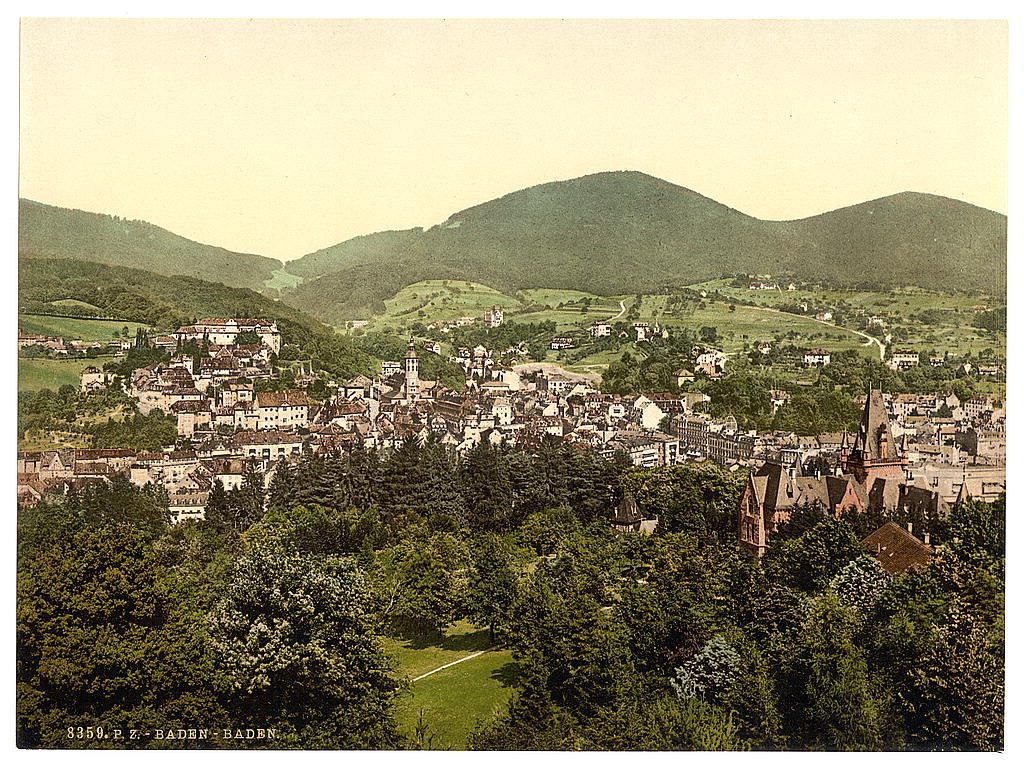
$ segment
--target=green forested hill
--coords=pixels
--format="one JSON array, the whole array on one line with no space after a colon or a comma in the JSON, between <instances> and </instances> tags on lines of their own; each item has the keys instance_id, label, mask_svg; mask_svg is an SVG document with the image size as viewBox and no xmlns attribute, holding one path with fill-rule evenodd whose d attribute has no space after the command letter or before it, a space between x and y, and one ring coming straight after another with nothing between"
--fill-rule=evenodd
<instances>
[{"instance_id":1,"label":"green forested hill","mask_svg":"<svg viewBox=\"0 0 1024 772\"><path fill-rule=\"evenodd\" d=\"M182 276L164 276L150 272L74 260L30 259L19 260L19 310L24 313L69 313L66 300L79 301L74 311L75 316L92 316L134 320L160 330L168 330L203 316L234 316L277 320L285 344L293 346L292 353L315 360L313 365L340 376L371 372L374 360L344 337L304 313L249 289L235 288ZM282 357L290 352L283 348Z\"/></svg>"},{"instance_id":2,"label":"green forested hill","mask_svg":"<svg viewBox=\"0 0 1024 772\"><path fill-rule=\"evenodd\" d=\"M1005 293L1006 217L968 204L932 195L904 193L800 220L781 222L759 220L686 189L637 172L609 172L525 189L452 215L446 222L427 230L394 231L359 237L288 263L288 270L308 280L287 295L289 303L333 322L382 311L382 299L418 280L454 278L481 282L505 292L540 287L575 289L605 295L654 291L735 273L794 273L802 279L822 279L850 284L867 281L947 289L955 288Z\"/></svg>"},{"instance_id":3,"label":"green forested hill","mask_svg":"<svg viewBox=\"0 0 1024 772\"><path fill-rule=\"evenodd\" d=\"M67 258L147 270L166 275L190 276L238 287L260 287L282 264L278 260L257 255L239 253L195 242L145 222L57 207L21 198L19 205L19 257Z\"/></svg>"}]
</instances>

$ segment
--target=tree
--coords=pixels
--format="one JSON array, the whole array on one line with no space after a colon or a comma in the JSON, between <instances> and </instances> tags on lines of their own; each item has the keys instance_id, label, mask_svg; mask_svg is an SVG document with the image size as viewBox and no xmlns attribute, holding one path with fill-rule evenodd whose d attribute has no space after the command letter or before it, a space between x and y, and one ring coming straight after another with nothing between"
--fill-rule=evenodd
<instances>
[{"instance_id":1,"label":"tree","mask_svg":"<svg viewBox=\"0 0 1024 772\"><path fill-rule=\"evenodd\" d=\"M1003 747L1004 686L1005 668L1001 652L997 652L983 625L957 602L942 623L935 628L931 647L913 671L911 700L915 708L910 720L910 738L912 743L930 749L1000 751Z\"/></svg>"},{"instance_id":2,"label":"tree","mask_svg":"<svg viewBox=\"0 0 1024 772\"><path fill-rule=\"evenodd\" d=\"M170 726L204 725L227 720L213 692L217 676L197 621L180 605L142 530L122 522L84 528L65 541L59 541L22 562L18 575L18 742L20 747L152 747L156 738L140 736L115 743L108 737L68 736L68 726L134 727L141 730Z\"/></svg>"},{"instance_id":3,"label":"tree","mask_svg":"<svg viewBox=\"0 0 1024 772\"><path fill-rule=\"evenodd\" d=\"M843 520L827 518L800 536L789 541L773 542L764 558L765 572L770 579L807 593L821 592L837 573L846 565L864 552L850 525Z\"/></svg>"},{"instance_id":4,"label":"tree","mask_svg":"<svg viewBox=\"0 0 1024 772\"><path fill-rule=\"evenodd\" d=\"M349 558L309 558L290 551L271 539L256 543L237 563L222 598L210 615L211 642L218 666L228 683L225 699L232 716L244 716L249 725L279 727L277 745L284 747L354 749L395 748L400 742L394 716L394 699L398 685L377 640L362 573Z\"/></svg>"},{"instance_id":5,"label":"tree","mask_svg":"<svg viewBox=\"0 0 1024 772\"><path fill-rule=\"evenodd\" d=\"M679 698L697 698L710 701L730 688L741 669L741 660L735 649L728 644L723 636L715 635L699 652L676 669L672 684L674 690Z\"/></svg>"},{"instance_id":6,"label":"tree","mask_svg":"<svg viewBox=\"0 0 1024 772\"><path fill-rule=\"evenodd\" d=\"M866 658L852 640L857 624L855 612L844 607L831 592L811 601L807 617L797 637L795 648L790 651L780 677L781 704L785 709L790 732L807 747L834 750L882 750L891 746L892 738L886 695L869 679Z\"/></svg>"},{"instance_id":7,"label":"tree","mask_svg":"<svg viewBox=\"0 0 1024 772\"><path fill-rule=\"evenodd\" d=\"M281 458L274 467L274 473L267 490L267 505L272 508L287 509L294 504L297 477L288 458Z\"/></svg>"},{"instance_id":8,"label":"tree","mask_svg":"<svg viewBox=\"0 0 1024 772\"><path fill-rule=\"evenodd\" d=\"M866 613L873 607L890 582L889 576L875 559L865 554L857 557L840 570L830 582L829 587L844 605Z\"/></svg>"},{"instance_id":9,"label":"tree","mask_svg":"<svg viewBox=\"0 0 1024 772\"><path fill-rule=\"evenodd\" d=\"M509 614L518 594L518 579L510 547L504 540L494 534L484 534L472 547L473 566L469 581L467 603L474 622L488 626L490 639L494 641L496 631L500 634L505 632Z\"/></svg>"},{"instance_id":10,"label":"tree","mask_svg":"<svg viewBox=\"0 0 1024 772\"><path fill-rule=\"evenodd\" d=\"M455 620L463 605L465 594L465 570L468 560L464 544L450 534L435 534L423 542L415 544L405 555L398 567L399 583L402 588L393 614L412 628L417 636L424 636L429 633L443 638L445 628Z\"/></svg>"},{"instance_id":11,"label":"tree","mask_svg":"<svg viewBox=\"0 0 1024 772\"><path fill-rule=\"evenodd\" d=\"M264 500L265 496L263 474L255 462L247 463L240 488L231 492L235 526L239 532L243 532L262 517L264 510Z\"/></svg>"},{"instance_id":12,"label":"tree","mask_svg":"<svg viewBox=\"0 0 1024 772\"><path fill-rule=\"evenodd\" d=\"M624 474L622 481L623 490L633 495L642 513L659 518L659 531L682 532L705 538L715 533L730 540L734 537L735 506L745 483L744 474L728 471L711 463L662 467L650 470L631 469Z\"/></svg>"}]
</instances>

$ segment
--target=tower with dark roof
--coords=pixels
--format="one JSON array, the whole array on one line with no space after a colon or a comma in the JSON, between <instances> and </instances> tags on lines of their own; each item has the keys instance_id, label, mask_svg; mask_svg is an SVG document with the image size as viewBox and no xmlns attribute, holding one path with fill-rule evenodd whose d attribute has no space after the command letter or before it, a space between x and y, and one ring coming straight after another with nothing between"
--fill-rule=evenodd
<instances>
[{"instance_id":1,"label":"tower with dark roof","mask_svg":"<svg viewBox=\"0 0 1024 772\"><path fill-rule=\"evenodd\" d=\"M905 479L906 459L897 447L892 436L881 390L877 389L870 389L852 448L843 455L843 470L854 477L867 490L871 490L874 481L878 479Z\"/></svg>"},{"instance_id":2,"label":"tower with dark roof","mask_svg":"<svg viewBox=\"0 0 1024 772\"><path fill-rule=\"evenodd\" d=\"M419 382L418 373L419 359L412 340L411 339L404 358L405 380L404 388L405 390L405 398L408 402L412 402L418 399L419 391Z\"/></svg>"}]
</instances>

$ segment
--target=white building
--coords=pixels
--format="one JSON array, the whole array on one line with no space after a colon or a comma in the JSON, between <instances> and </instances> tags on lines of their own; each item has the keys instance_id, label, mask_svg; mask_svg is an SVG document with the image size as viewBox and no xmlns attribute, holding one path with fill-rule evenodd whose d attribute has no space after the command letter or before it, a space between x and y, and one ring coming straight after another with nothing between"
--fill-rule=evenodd
<instances>
[{"instance_id":1,"label":"white building","mask_svg":"<svg viewBox=\"0 0 1024 772\"><path fill-rule=\"evenodd\" d=\"M806 367L830 365L831 357L829 351L819 348L813 348L804 353L804 363Z\"/></svg>"},{"instance_id":2,"label":"white building","mask_svg":"<svg viewBox=\"0 0 1024 772\"><path fill-rule=\"evenodd\" d=\"M280 354L281 338L276 321L270 322L264 319L230 318L205 318L199 320L193 325L182 326L174 333L178 345L187 341L199 341L206 340L215 345L235 345L238 335L244 333L255 333L264 345L276 354Z\"/></svg>"},{"instance_id":3,"label":"white building","mask_svg":"<svg viewBox=\"0 0 1024 772\"><path fill-rule=\"evenodd\" d=\"M919 365L919 353L915 351L903 350L893 351L889 366L892 370L905 370Z\"/></svg>"}]
</instances>

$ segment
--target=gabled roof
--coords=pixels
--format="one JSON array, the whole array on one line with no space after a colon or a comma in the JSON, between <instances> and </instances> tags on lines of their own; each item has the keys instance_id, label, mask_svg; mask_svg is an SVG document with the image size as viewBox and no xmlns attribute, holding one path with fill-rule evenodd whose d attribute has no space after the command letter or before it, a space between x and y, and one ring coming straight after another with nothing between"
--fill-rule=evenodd
<instances>
[{"instance_id":1,"label":"gabled roof","mask_svg":"<svg viewBox=\"0 0 1024 772\"><path fill-rule=\"evenodd\" d=\"M306 406L308 407L311 403L305 391L300 389L291 389L282 391L257 393L255 398L256 404L260 407L283 407L290 406L295 407Z\"/></svg>"},{"instance_id":2,"label":"gabled roof","mask_svg":"<svg viewBox=\"0 0 1024 772\"><path fill-rule=\"evenodd\" d=\"M931 558L931 547L925 544L895 522L889 521L861 541L862 546L874 557L878 560L884 570L890 574L901 574L913 567L922 567L928 563Z\"/></svg>"},{"instance_id":3,"label":"gabled roof","mask_svg":"<svg viewBox=\"0 0 1024 772\"><path fill-rule=\"evenodd\" d=\"M616 508L615 515L611 518L611 523L627 525L641 522L643 518L633 497L627 494Z\"/></svg>"}]
</instances>

